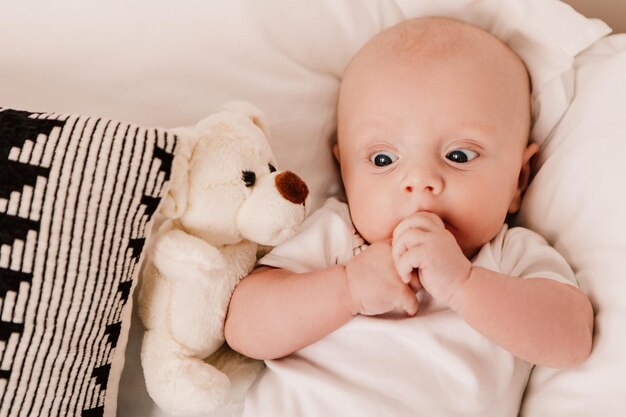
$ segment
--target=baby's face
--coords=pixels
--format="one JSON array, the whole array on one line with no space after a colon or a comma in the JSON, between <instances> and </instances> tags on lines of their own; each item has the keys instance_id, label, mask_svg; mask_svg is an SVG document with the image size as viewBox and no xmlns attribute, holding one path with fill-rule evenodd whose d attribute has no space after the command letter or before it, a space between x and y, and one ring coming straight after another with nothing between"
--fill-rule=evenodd
<instances>
[{"instance_id":1,"label":"baby's face","mask_svg":"<svg viewBox=\"0 0 626 417\"><path fill-rule=\"evenodd\" d=\"M536 150L536 146L527 147L529 116L528 85L523 67L512 73L510 64L505 57L462 52L452 56L415 58L394 56L386 47L385 50L369 52L353 62L344 79L340 100L338 155L352 218L357 229L368 242L390 238L396 225L403 219L418 211L433 212L439 216L467 256L471 256L484 244L495 236L503 224L507 213L518 210L520 194L519 183L521 169Z\"/></svg>"}]
</instances>

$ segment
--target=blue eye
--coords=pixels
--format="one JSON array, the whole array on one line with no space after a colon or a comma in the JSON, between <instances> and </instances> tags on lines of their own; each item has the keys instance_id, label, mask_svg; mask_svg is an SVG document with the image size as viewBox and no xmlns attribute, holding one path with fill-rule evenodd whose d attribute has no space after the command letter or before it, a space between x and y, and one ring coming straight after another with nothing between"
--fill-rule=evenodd
<instances>
[{"instance_id":1,"label":"blue eye","mask_svg":"<svg viewBox=\"0 0 626 417\"><path fill-rule=\"evenodd\" d=\"M398 157L392 153L384 151L374 153L370 157L370 161L378 167L384 167L390 165L396 161Z\"/></svg>"},{"instance_id":2,"label":"blue eye","mask_svg":"<svg viewBox=\"0 0 626 417\"><path fill-rule=\"evenodd\" d=\"M471 150L467 149L456 149L446 154L446 158L451 161L457 163L466 163L476 158L478 155L477 153Z\"/></svg>"}]
</instances>

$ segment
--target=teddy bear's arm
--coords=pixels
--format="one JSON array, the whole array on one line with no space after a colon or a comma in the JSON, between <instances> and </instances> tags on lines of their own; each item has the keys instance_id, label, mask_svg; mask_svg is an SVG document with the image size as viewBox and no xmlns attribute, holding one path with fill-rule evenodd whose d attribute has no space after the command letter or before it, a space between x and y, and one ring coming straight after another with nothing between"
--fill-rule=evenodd
<instances>
[{"instance_id":1,"label":"teddy bear's arm","mask_svg":"<svg viewBox=\"0 0 626 417\"><path fill-rule=\"evenodd\" d=\"M167 279L171 281L182 280L202 284L210 284L211 277L221 276L226 267L225 259L218 249L203 240L177 229L171 229L158 236L151 255L151 260L160 273Z\"/></svg>"}]
</instances>

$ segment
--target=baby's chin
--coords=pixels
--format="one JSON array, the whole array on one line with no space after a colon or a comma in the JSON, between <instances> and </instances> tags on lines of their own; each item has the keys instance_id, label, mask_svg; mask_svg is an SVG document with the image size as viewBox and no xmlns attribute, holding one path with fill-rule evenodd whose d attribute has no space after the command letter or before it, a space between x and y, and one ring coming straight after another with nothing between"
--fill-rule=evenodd
<instances>
[{"instance_id":1,"label":"baby's chin","mask_svg":"<svg viewBox=\"0 0 626 417\"><path fill-rule=\"evenodd\" d=\"M472 260L478 253L480 249L481 248L473 248L463 249L462 247L462 250L464 254L468 260Z\"/></svg>"}]
</instances>

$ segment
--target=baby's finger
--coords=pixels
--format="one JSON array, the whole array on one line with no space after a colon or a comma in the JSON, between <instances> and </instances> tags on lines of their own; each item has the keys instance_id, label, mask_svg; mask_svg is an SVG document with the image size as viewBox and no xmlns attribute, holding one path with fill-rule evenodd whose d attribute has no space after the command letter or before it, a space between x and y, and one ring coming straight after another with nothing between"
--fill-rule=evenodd
<instances>
[{"instance_id":1,"label":"baby's finger","mask_svg":"<svg viewBox=\"0 0 626 417\"><path fill-rule=\"evenodd\" d=\"M422 253L421 246L417 246L410 249L402 254L395 263L397 273L401 278L404 283L409 284L412 278L412 274L414 270L418 269L421 264L422 257Z\"/></svg>"},{"instance_id":2,"label":"baby's finger","mask_svg":"<svg viewBox=\"0 0 626 417\"><path fill-rule=\"evenodd\" d=\"M420 229L425 231L429 231L440 226L443 226L443 223L437 215L433 213L420 211L415 213L401 221L395 228L393 234L393 240L395 241L398 236L408 229Z\"/></svg>"},{"instance_id":3,"label":"baby's finger","mask_svg":"<svg viewBox=\"0 0 626 417\"><path fill-rule=\"evenodd\" d=\"M443 221L440 216L432 212L428 212L424 211L425 212L419 212L422 213L424 218L428 220L433 227L434 228L445 228L445 225Z\"/></svg>"},{"instance_id":4,"label":"baby's finger","mask_svg":"<svg viewBox=\"0 0 626 417\"><path fill-rule=\"evenodd\" d=\"M394 261L398 259L408 250L414 247L424 243L428 233L429 232L422 229L413 229L408 229L399 234L396 239L392 242L392 256Z\"/></svg>"},{"instance_id":5,"label":"baby's finger","mask_svg":"<svg viewBox=\"0 0 626 417\"><path fill-rule=\"evenodd\" d=\"M411 279L409 283L409 287L416 293L420 291L423 288L419 279L419 274L417 269L414 269L411 274Z\"/></svg>"},{"instance_id":6,"label":"baby's finger","mask_svg":"<svg viewBox=\"0 0 626 417\"><path fill-rule=\"evenodd\" d=\"M419 309L419 302L415 294L411 290L407 288L404 299L404 304L402 307L407 314L412 317L416 315Z\"/></svg>"},{"instance_id":7,"label":"baby's finger","mask_svg":"<svg viewBox=\"0 0 626 417\"><path fill-rule=\"evenodd\" d=\"M410 261L404 258L400 258L396 264L396 271L404 284L409 284L412 279L412 274L415 269L410 263Z\"/></svg>"},{"instance_id":8,"label":"baby's finger","mask_svg":"<svg viewBox=\"0 0 626 417\"><path fill-rule=\"evenodd\" d=\"M404 219L398 223L395 228L392 235L392 241L396 241L399 236L406 231L412 229L421 229L425 231L429 230L429 221L424 218L420 213L414 213L414 214Z\"/></svg>"},{"instance_id":9,"label":"baby's finger","mask_svg":"<svg viewBox=\"0 0 626 417\"><path fill-rule=\"evenodd\" d=\"M403 276L399 274L401 279L403 283L409 285L409 286L413 285L417 285L421 287L420 280L419 282L418 270L417 268L413 268L407 273Z\"/></svg>"}]
</instances>

